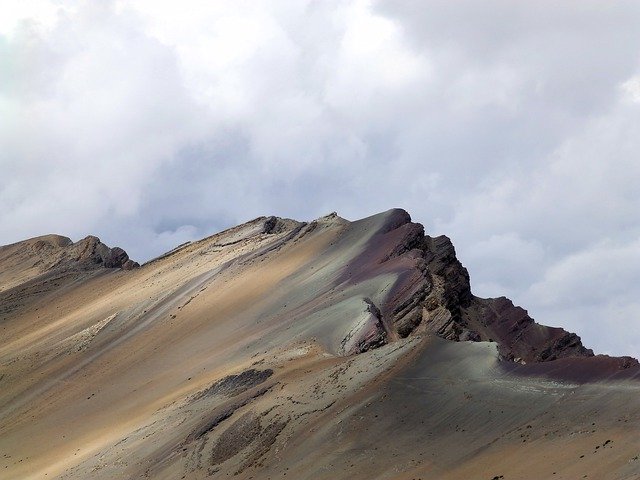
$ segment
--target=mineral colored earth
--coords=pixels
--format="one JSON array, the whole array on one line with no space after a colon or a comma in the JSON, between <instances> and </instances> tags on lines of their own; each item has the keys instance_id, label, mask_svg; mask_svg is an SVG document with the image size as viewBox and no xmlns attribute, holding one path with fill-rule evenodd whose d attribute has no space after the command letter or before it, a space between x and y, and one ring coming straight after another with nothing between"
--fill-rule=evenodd
<instances>
[{"instance_id":1,"label":"mineral colored earth","mask_svg":"<svg viewBox=\"0 0 640 480\"><path fill-rule=\"evenodd\" d=\"M0 247L0 479L209 479L481 479L640 479L640 367L634 358L596 355L583 346L578 335L538 324L506 298L482 299L472 295L468 276L447 236L431 237L402 210L394 209L353 223L332 214L308 223L266 216L196 242L185 244L139 267L122 249L107 247L93 236L74 243L66 237L50 235Z\"/></svg>"}]
</instances>

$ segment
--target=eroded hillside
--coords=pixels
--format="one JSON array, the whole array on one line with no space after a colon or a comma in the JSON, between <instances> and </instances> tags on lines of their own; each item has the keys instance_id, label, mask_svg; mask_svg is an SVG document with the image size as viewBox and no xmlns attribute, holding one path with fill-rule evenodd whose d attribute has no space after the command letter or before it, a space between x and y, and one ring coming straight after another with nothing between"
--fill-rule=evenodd
<instances>
[{"instance_id":1,"label":"eroded hillside","mask_svg":"<svg viewBox=\"0 0 640 480\"><path fill-rule=\"evenodd\" d=\"M0 248L0 323L2 330L0 349L0 473L8 478L227 478L440 478L444 479L637 478L640 467L640 368L634 359L596 356L572 333L538 324L506 298L480 299L472 294L468 276L447 237L431 237L402 210L390 211L351 223L334 214L306 223L266 216L176 249L138 269L122 249L109 249L92 236L75 244L65 237L47 236Z\"/></svg>"}]
</instances>

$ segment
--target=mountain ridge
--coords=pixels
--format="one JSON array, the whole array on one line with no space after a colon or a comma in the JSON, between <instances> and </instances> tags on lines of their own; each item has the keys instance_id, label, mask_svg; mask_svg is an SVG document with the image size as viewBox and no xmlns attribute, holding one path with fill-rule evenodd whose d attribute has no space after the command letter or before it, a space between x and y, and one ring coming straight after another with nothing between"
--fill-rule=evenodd
<instances>
[{"instance_id":1,"label":"mountain ridge","mask_svg":"<svg viewBox=\"0 0 640 480\"><path fill-rule=\"evenodd\" d=\"M423 224L413 222L409 213L397 207L377 215L387 215L386 221L363 254L364 258L354 260L361 263L359 274L363 274L362 266L380 265L402 256L415 260L411 277L407 284L397 287L395 294L381 310L369 299L364 299L376 320L371 331L351 348L350 353L357 353L387 343L389 339L408 336L416 329L435 334L447 340L460 341L496 341L502 359L522 364L546 362L568 357L607 359L608 371L614 366L621 370L639 366L638 360L629 356L596 355L583 345L579 336L560 327L552 327L537 323L524 308L515 305L507 297L479 298L472 293L469 273L457 257L454 245L446 235L426 236ZM76 242L62 235L50 234L32 238L0 247L0 262L6 262L7 250L26 250L41 258L35 263L44 263L42 251L54 251L54 259L40 274L50 274L52 270L111 268L126 270L140 267L122 248L105 246L97 237L90 235ZM169 257L184 247L198 245L220 235L231 237L222 243L213 243L220 247L232 245L253 236L293 232L293 236L304 230L313 230L319 222L340 221L350 223L333 212L310 222L305 222L274 216L261 216L199 240L185 243L147 262L143 266ZM353 274L353 266L350 271L342 280L348 280Z\"/></svg>"},{"instance_id":2,"label":"mountain ridge","mask_svg":"<svg viewBox=\"0 0 640 480\"><path fill-rule=\"evenodd\" d=\"M572 333L536 324L525 311L504 298L483 299L473 296L468 275L447 236L430 236L402 210L396 209L351 222L334 213L307 223L264 216L176 249L135 269L107 268L93 256L102 249L91 239L70 252L67 237L49 237L47 262L36 265L32 241L22 256L0 249L0 273L16 285L0 292L0 471L9 478L31 479L140 478L196 480L230 476L248 480L283 478L337 480L440 478L444 480L507 478L597 478L628 479L637 477L640 440L640 369L632 359L592 355Z\"/></svg>"}]
</instances>

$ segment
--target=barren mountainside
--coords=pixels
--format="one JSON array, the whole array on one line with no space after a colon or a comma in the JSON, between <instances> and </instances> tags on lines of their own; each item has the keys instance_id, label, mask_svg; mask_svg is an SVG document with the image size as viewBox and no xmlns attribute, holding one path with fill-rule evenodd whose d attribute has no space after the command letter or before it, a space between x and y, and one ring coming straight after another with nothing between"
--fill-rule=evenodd
<instances>
[{"instance_id":1,"label":"barren mountainside","mask_svg":"<svg viewBox=\"0 0 640 480\"><path fill-rule=\"evenodd\" d=\"M394 209L352 223L332 213L309 223L264 216L199 241L183 245L139 267L120 247L109 248L93 236L76 242L54 234L0 247L0 478L168 478L421 479L640 478L640 366L635 358L594 355L574 333L540 324L506 298L484 299L473 295L468 275L447 236L430 236L402 210Z\"/></svg>"}]
</instances>

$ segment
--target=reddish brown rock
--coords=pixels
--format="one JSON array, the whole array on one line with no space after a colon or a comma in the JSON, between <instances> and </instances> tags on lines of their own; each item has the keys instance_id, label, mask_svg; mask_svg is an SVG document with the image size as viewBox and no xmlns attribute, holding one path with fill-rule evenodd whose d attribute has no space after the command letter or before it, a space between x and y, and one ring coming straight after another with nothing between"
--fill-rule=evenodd
<instances>
[{"instance_id":1,"label":"reddish brown rock","mask_svg":"<svg viewBox=\"0 0 640 480\"><path fill-rule=\"evenodd\" d=\"M389 270L398 273L399 279L384 305L380 307L382 323L385 327L388 339L407 336L415 332L430 332L446 339L457 341L490 341L498 343L498 350L502 359L522 364L549 362L567 358L593 358L592 364L606 364L606 371L636 368L637 361L628 357L607 357L606 362L583 345L579 336L561 328L549 327L536 323L525 310L504 297L485 299L472 295L468 271L457 258L455 248L447 236L432 237L425 235L423 225L413 222L406 211L397 209L386 213L387 221L374 236L358 260L356 272L349 277L353 283Z\"/></svg>"}]
</instances>

